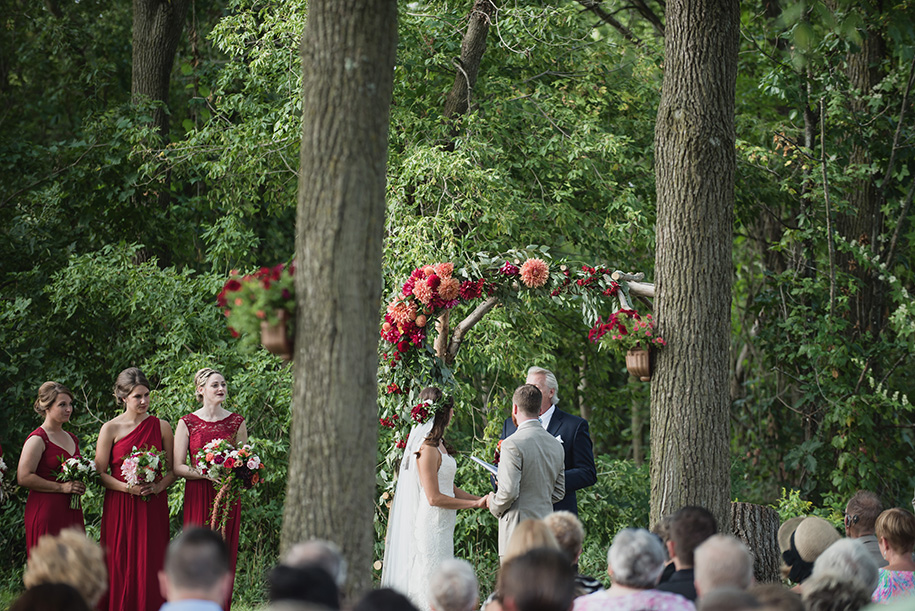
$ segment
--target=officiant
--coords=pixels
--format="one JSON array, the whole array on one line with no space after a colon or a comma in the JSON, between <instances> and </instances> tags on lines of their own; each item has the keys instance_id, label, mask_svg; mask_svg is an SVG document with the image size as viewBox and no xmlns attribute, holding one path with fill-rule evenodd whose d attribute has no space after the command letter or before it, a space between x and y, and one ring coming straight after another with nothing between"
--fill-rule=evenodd
<instances>
[{"instance_id":1,"label":"officiant","mask_svg":"<svg viewBox=\"0 0 915 611\"><path fill-rule=\"evenodd\" d=\"M578 515L576 491L593 485L598 481L587 420L558 409L558 383L554 374L546 369L534 366L528 369L526 383L537 387L542 394L539 416L541 427L562 443L564 455L565 481L565 497L553 505L553 511L566 510ZM511 418L507 418L503 424L501 439L505 439L516 431L517 427Z\"/></svg>"}]
</instances>

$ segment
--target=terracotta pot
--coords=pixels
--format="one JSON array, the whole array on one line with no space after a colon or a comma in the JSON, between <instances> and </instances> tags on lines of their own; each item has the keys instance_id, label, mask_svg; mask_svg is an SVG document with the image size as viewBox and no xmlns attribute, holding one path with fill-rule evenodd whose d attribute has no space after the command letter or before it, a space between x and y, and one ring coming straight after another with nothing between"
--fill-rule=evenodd
<instances>
[{"instance_id":1,"label":"terracotta pot","mask_svg":"<svg viewBox=\"0 0 915 611\"><path fill-rule=\"evenodd\" d=\"M289 315L285 310L278 310L279 323L275 325L270 325L265 321L261 323L261 340L262 344L268 351L281 357L286 361L292 360L293 343L288 336L286 323Z\"/></svg>"},{"instance_id":2,"label":"terracotta pot","mask_svg":"<svg viewBox=\"0 0 915 611\"><path fill-rule=\"evenodd\" d=\"M638 348L628 350L626 354L626 363L627 369L631 375L638 377L641 381L646 382L651 380L650 350Z\"/></svg>"}]
</instances>

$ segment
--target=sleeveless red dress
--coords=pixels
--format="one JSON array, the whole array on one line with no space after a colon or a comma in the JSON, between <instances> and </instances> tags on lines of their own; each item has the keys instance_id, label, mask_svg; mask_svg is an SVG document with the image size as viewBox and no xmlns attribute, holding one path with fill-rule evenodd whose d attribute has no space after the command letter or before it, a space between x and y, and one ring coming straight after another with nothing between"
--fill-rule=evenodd
<instances>
[{"instance_id":1,"label":"sleeveless red dress","mask_svg":"<svg viewBox=\"0 0 915 611\"><path fill-rule=\"evenodd\" d=\"M165 602L159 590L158 572L163 568L166 549L169 542L169 517L166 490L143 501L140 496L106 489L101 526L101 545L106 554L109 582L108 591L98 605L99 611L157 611ZM121 473L123 459L134 448L164 450L159 418L149 416L124 438L114 443L109 458L110 474L119 481L126 481Z\"/></svg>"},{"instance_id":2,"label":"sleeveless red dress","mask_svg":"<svg viewBox=\"0 0 915 611\"><path fill-rule=\"evenodd\" d=\"M189 431L189 446L188 450L192 466L196 467L196 452L214 439L225 439L234 444L237 431L245 419L241 416L234 413L219 421L208 422L191 413L181 418ZM211 481L203 479L185 481L184 526L198 525L208 526L217 490ZM226 525L226 542L230 552L230 567L233 588L238 548L240 525L240 500L234 506L230 512ZM232 589L230 586L228 599L223 607L225 611L229 611L232 595Z\"/></svg>"},{"instance_id":3,"label":"sleeveless red dress","mask_svg":"<svg viewBox=\"0 0 915 611\"><path fill-rule=\"evenodd\" d=\"M43 492L30 490L27 499L24 518L28 554L37 543L40 537L46 534L57 535L62 529L71 528L85 529L82 508L70 509L70 494L51 492ZM56 476L60 471L61 457L67 459L80 455L78 439L72 433L67 432L75 444L75 450L73 454L51 442L44 428L38 427L28 437L39 436L45 444L45 449L41 457L36 470L38 476L50 481L56 481Z\"/></svg>"}]
</instances>

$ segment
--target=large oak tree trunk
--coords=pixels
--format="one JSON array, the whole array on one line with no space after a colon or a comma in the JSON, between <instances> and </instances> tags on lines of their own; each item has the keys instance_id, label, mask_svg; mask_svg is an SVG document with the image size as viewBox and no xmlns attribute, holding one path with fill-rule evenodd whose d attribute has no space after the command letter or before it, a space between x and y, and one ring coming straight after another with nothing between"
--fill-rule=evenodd
<instances>
[{"instance_id":1,"label":"large oak tree trunk","mask_svg":"<svg viewBox=\"0 0 915 611\"><path fill-rule=\"evenodd\" d=\"M303 43L303 137L301 145L296 246L296 281L297 321L292 425L290 433L290 457L281 549L308 538L319 537L337 542L351 566L348 593L358 593L371 588L377 423L377 321L381 300L381 271L387 141L397 35L396 0L314 0L310 3Z\"/></svg>"},{"instance_id":2,"label":"large oak tree trunk","mask_svg":"<svg viewBox=\"0 0 915 611\"><path fill-rule=\"evenodd\" d=\"M701 505L712 511L724 531L729 527L729 451L728 438L731 257L735 170L735 92L739 15L737 0L676 0L666 3L665 68L656 127L657 240L656 263L656 312L660 333L669 344L657 354L651 397L651 521L687 505Z\"/></svg>"}]
</instances>

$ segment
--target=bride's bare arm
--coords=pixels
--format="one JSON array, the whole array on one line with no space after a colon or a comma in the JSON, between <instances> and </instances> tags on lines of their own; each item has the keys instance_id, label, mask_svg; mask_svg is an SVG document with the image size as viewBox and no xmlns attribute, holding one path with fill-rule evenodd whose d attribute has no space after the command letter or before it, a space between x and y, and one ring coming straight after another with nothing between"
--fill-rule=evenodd
<instances>
[{"instance_id":1,"label":"bride's bare arm","mask_svg":"<svg viewBox=\"0 0 915 611\"><path fill-rule=\"evenodd\" d=\"M453 490L455 498L467 500L471 500L478 501L481 497L468 493L460 488L456 486L454 486Z\"/></svg>"},{"instance_id":2,"label":"bride's bare arm","mask_svg":"<svg viewBox=\"0 0 915 611\"><path fill-rule=\"evenodd\" d=\"M438 482L438 471L441 465L441 452L436 448L425 444L420 447L417 463L420 481L429 504L433 506L450 509L458 509L484 507L479 499L455 498L440 492Z\"/></svg>"}]
</instances>

